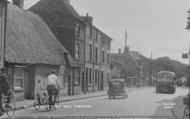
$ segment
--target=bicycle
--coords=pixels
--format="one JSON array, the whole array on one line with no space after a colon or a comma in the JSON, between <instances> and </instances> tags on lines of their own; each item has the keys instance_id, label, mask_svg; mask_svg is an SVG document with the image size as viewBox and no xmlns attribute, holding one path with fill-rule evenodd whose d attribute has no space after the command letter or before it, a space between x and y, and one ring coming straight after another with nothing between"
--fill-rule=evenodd
<instances>
[{"instance_id":1,"label":"bicycle","mask_svg":"<svg viewBox=\"0 0 190 119\"><path fill-rule=\"evenodd\" d=\"M185 106L186 104L186 106L183 113L183 119L189 119L189 105L190 107L189 100L189 94L187 97L183 98L183 102Z\"/></svg>"},{"instance_id":2,"label":"bicycle","mask_svg":"<svg viewBox=\"0 0 190 119\"><path fill-rule=\"evenodd\" d=\"M6 104L6 102L8 98L9 97L3 94L2 95L2 99L3 109L5 110L4 114L5 112L9 118L12 118L14 115L16 108L14 96L14 95L11 91L10 100L10 101L8 105L11 107L7 107Z\"/></svg>"},{"instance_id":3,"label":"bicycle","mask_svg":"<svg viewBox=\"0 0 190 119\"><path fill-rule=\"evenodd\" d=\"M44 106L47 111L49 110L48 106L49 104L48 100L49 98L47 94L43 93L43 97L44 96L41 100L40 98L41 101L41 104L38 103L38 99L39 97L36 96L36 99L34 101L34 106L36 110L40 110L40 106Z\"/></svg>"},{"instance_id":4,"label":"bicycle","mask_svg":"<svg viewBox=\"0 0 190 119\"><path fill-rule=\"evenodd\" d=\"M58 93L56 100L55 97L55 93L53 93L52 98L54 105L49 105L49 110L52 110L52 108L57 109L55 108L59 106L59 95Z\"/></svg>"}]
</instances>

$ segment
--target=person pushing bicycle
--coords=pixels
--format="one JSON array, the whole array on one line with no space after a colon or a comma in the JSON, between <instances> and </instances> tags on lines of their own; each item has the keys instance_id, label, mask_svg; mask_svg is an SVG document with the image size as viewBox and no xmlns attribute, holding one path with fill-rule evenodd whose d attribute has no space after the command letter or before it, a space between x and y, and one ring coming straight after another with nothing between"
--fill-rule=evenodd
<instances>
[{"instance_id":1,"label":"person pushing bicycle","mask_svg":"<svg viewBox=\"0 0 190 119\"><path fill-rule=\"evenodd\" d=\"M41 101L43 98L44 90L42 85L42 81L40 80L38 80L38 83L35 90L36 98L38 100L38 104L41 105L42 104Z\"/></svg>"},{"instance_id":2,"label":"person pushing bicycle","mask_svg":"<svg viewBox=\"0 0 190 119\"><path fill-rule=\"evenodd\" d=\"M52 70L51 74L48 76L47 81L47 90L49 97L49 106L51 109L51 105L54 105L54 103L58 95L60 90L60 86L59 79L56 75L56 71L54 70ZM52 102L52 98L53 94L56 96L54 98Z\"/></svg>"},{"instance_id":3,"label":"person pushing bicycle","mask_svg":"<svg viewBox=\"0 0 190 119\"><path fill-rule=\"evenodd\" d=\"M2 94L3 94L7 95L7 99L5 107L6 107L10 108L10 104L9 106L10 101L11 91L8 89L10 89L10 85L8 81L8 78L6 74L6 67L5 69L4 67L0 69L1 73L0 74L0 115L2 115L5 111L2 104Z\"/></svg>"}]
</instances>

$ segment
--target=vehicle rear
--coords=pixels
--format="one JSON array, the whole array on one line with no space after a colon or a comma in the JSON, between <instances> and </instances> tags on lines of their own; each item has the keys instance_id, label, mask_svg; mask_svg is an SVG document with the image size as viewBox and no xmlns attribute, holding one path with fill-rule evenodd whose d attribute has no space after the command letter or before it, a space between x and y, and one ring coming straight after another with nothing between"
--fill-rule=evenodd
<instances>
[{"instance_id":1,"label":"vehicle rear","mask_svg":"<svg viewBox=\"0 0 190 119\"><path fill-rule=\"evenodd\" d=\"M123 80L117 79L119 80L112 80L109 82L109 86L108 93L109 98L113 97L114 99L115 97L116 96L123 96L123 98L126 98L128 94L128 91L125 85L125 81Z\"/></svg>"},{"instance_id":2,"label":"vehicle rear","mask_svg":"<svg viewBox=\"0 0 190 119\"><path fill-rule=\"evenodd\" d=\"M176 88L176 84L174 78L175 78L175 74L173 72L163 71L161 72L159 72L157 76L156 91L156 93L162 92L163 93L175 93Z\"/></svg>"}]
</instances>

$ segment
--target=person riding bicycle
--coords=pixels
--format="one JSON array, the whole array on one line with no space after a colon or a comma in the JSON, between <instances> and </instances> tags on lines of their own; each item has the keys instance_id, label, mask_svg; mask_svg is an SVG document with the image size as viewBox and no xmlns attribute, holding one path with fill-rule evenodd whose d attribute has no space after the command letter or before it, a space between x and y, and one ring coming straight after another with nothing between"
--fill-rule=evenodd
<instances>
[{"instance_id":1,"label":"person riding bicycle","mask_svg":"<svg viewBox=\"0 0 190 119\"><path fill-rule=\"evenodd\" d=\"M52 107L50 106L55 104L54 103L58 95L60 90L60 86L59 79L56 75L56 71L54 70L52 70L51 74L48 76L47 81L47 89L49 97L49 107ZM52 97L53 93L55 96L53 100L53 103L52 101Z\"/></svg>"},{"instance_id":2,"label":"person riding bicycle","mask_svg":"<svg viewBox=\"0 0 190 119\"><path fill-rule=\"evenodd\" d=\"M5 112L5 111L2 104L2 94L5 94L7 97L6 105L5 106L9 108L10 107L9 102L10 104L10 99L11 93L9 89L10 89L10 85L8 81L8 78L6 74L6 67L5 69L4 67L0 69L1 72L0 77L0 109L1 113Z\"/></svg>"},{"instance_id":3,"label":"person riding bicycle","mask_svg":"<svg viewBox=\"0 0 190 119\"><path fill-rule=\"evenodd\" d=\"M43 95L44 91L41 80L38 80L38 85L37 83L36 90L35 89L36 97L38 98L36 98L38 102L39 105L43 104L41 103L41 99L43 99Z\"/></svg>"}]
</instances>

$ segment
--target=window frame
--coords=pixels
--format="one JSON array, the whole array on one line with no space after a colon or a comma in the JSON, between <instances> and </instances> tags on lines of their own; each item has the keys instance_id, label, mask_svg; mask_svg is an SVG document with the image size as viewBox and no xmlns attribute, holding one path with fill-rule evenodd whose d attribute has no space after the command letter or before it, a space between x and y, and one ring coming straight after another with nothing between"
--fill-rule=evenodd
<instances>
[{"instance_id":1,"label":"window frame","mask_svg":"<svg viewBox=\"0 0 190 119\"><path fill-rule=\"evenodd\" d=\"M92 62L92 44L89 44L89 62Z\"/></svg>"},{"instance_id":2,"label":"window frame","mask_svg":"<svg viewBox=\"0 0 190 119\"><path fill-rule=\"evenodd\" d=\"M76 52L75 57L78 62L80 58L80 44L78 43L76 43L76 47L75 54Z\"/></svg>"},{"instance_id":3,"label":"window frame","mask_svg":"<svg viewBox=\"0 0 190 119\"><path fill-rule=\"evenodd\" d=\"M17 67L13 69L14 71L14 76L13 74L14 81L14 85L13 86L15 90L24 89L24 72L22 68ZM19 70L17 69L21 70L21 76L20 77L18 76L19 77L15 76L15 72L17 72L14 70ZM15 86L15 84L16 80L20 80L19 84L20 83L19 85L21 86Z\"/></svg>"},{"instance_id":4,"label":"window frame","mask_svg":"<svg viewBox=\"0 0 190 119\"><path fill-rule=\"evenodd\" d=\"M81 28L80 24L76 22L76 36L80 36Z\"/></svg>"},{"instance_id":5,"label":"window frame","mask_svg":"<svg viewBox=\"0 0 190 119\"><path fill-rule=\"evenodd\" d=\"M95 47L95 63L98 63L98 47Z\"/></svg>"}]
</instances>

